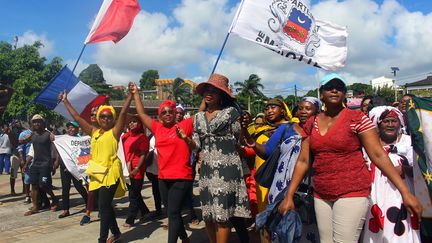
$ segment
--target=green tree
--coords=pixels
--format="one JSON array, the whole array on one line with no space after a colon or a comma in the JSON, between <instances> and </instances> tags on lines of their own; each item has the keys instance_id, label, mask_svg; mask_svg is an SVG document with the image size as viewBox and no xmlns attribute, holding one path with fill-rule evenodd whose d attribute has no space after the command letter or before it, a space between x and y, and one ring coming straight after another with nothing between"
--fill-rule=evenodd
<instances>
[{"instance_id":1,"label":"green tree","mask_svg":"<svg viewBox=\"0 0 432 243\"><path fill-rule=\"evenodd\" d=\"M373 94L373 89L371 85L362 83L354 83L352 84L347 86L348 91L349 90L353 90L353 95L359 95L363 93L365 95L369 95Z\"/></svg>"},{"instance_id":2,"label":"green tree","mask_svg":"<svg viewBox=\"0 0 432 243\"><path fill-rule=\"evenodd\" d=\"M97 64L90 64L89 66L80 73L78 78L85 83L90 85L93 84L105 84L106 82L103 76L103 72Z\"/></svg>"},{"instance_id":3,"label":"green tree","mask_svg":"<svg viewBox=\"0 0 432 243\"><path fill-rule=\"evenodd\" d=\"M179 102L183 104L187 104L188 103L190 98L191 98L191 86L185 82L182 78L177 77L169 89L170 90L166 90L170 93L167 99L171 99L175 101L175 102Z\"/></svg>"},{"instance_id":4,"label":"green tree","mask_svg":"<svg viewBox=\"0 0 432 243\"><path fill-rule=\"evenodd\" d=\"M48 64L45 57L41 57L38 50L43 44L38 41L31 45L25 45L19 48L14 48L8 43L4 42L0 42L0 82L11 85L14 90L12 97L4 116L5 120L16 118L26 119L25 112L29 115L39 113L45 116L47 120L54 124L59 124L63 120L60 115L45 107L37 104L33 104L29 105L32 101L54 76L55 74L59 72L62 66L60 57L55 57Z\"/></svg>"},{"instance_id":5,"label":"green tree","mask_svg":"<svg viewBox=\"0 0 432 243\"><path fill-rule=\"evenodd\" d=\"M252 111L254 109L250 106L256 103L257 102L254 101L266 99L266 96L262 93L260 89L264 89L264 87L261 83L261 79L258 75L254 74L251 74L248 79L243 81L244 82L235 82L234 84L236 87L235 91L238 92L237 97L239 102L247 107Z\"/></svg>"},{"instance_id":6,"label":"green tree","mask_svg":"<svg viewBox=\"0 0 432 243\"><path fill-rule=\"evenodd\" d=\"M312 97L317 97L318 93L318 89L313 89L315 90L310 90L303 96L307 97L305 96Z\"/></svg>"},{"instance_id":7,"label":"green tree","mask_svg":"<svg viewBox=\"0 0 432 243\"><path fill-rule=\"evenodd\" d=\"M373 94L374 96L384 98L386 104L388 105L392 104L395 100L395 90L393 87L389 87L386 85L383 87L379 87L376 89L375 89Z\"/></svg>"},{"instance_id":8,"label":"green tree","mask_svg":"<svg viewBox=\"0 0 432 243\"><path fill-rule=\"evenodd\" d=\"M143 73L139 82L139 86L141 90L154 90L156 85L155 82L156 79L159 79L159 74L157 70L148 70L144 72Z\"/></svg>"},{"instance_id":9,"label":"green tree","mask_svg":"<svg viewBox=\"0 0 432 243\"><path fill-rule=\"evenodd\" d=\"M293 95L288 95L284 100L286 104L287 104L291 111L293 109L295 105L297 105L300 101L301 97L300 97Z\"/></svg>"},{"instance_id":10,"label":"green tree","mask_svg":"<svg viewBox=\"0 0 432 243\"><path fill-rule=\"evenodd\" d=\"M97 64L91 64L79 74L79 79L90 86L91 87L100 95L105 95L109 96L111 100L123 100L126 96L125 92L121 90L117 89L113 89L111 85L107 84L106 85L106 80L104 78L103 72Z\"/></svg>"}]
</instances>

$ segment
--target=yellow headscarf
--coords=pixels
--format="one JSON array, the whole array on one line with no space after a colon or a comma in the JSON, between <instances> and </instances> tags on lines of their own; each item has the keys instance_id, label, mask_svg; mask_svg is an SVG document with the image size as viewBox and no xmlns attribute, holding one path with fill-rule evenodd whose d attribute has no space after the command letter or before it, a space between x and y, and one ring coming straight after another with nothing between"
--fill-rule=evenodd
<instances>
[{"instance_id":1,"label":"yellow headscarf","mask_svg":"<svg viewBox=\"0 0 432 243\"><path fill-rule=\"evenodd\" d=\"M105 112L107 111L111 113L113 117L113 120L117 119L116 118L116 112L113 106L105 105L100 105L98 109L96 115L96 119L99 124L100 124L99 117L100 113Z\"/></svg>"}]
</instances>

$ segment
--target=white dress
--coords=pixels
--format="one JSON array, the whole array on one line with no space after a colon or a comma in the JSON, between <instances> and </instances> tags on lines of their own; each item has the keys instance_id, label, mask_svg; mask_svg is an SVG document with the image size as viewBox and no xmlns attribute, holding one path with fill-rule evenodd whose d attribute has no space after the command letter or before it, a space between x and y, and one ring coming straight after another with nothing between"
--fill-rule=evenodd
<instances>
[{"instance_id":1,"label":"white dress","mask_svg":"<svg viewBox=\"0 0 432 243\"><path fill-rule=\"evenodd\" d=\"M370 206L366 218L363 242L378 243L382 242L389 243L415 243L420 242L419 224L417 218L411 218L408 212L402 206L402 197L398 190L367 157L368 162L370 166L373 180L372 185L370 199ZM404 163L413 166L413 149L410 136L403 134L398 142L393 145L387 145L383 147L388 154L394 166L400 166ZM412 190L412 181L411 184L405 175L403 179Z\"/></svg>"}]
</instances>

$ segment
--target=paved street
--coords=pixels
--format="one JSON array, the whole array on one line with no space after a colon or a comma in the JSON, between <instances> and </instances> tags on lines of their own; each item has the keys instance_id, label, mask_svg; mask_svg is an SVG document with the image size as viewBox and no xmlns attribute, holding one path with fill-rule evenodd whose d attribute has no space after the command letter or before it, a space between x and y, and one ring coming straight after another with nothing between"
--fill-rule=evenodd
<instances>
[{"instance_id":1,"label":"paved street","mask_svg":"<svg viewBox=\"0 0 432 243\"><path fill-rule=\"evenodd\" d=\"M80 227L79 222L83 215L84 206L81 198L77 191L72 186L71 193L71 216L59 220L57 215L61 214L62 210L54 212L47 210L31 216L23 216L30 206L30 204L24 204L24 195L10 196L9 175L0 175L0 211L0 243L7 242L39 243L54 242L96 242L99 234L99 222L97 219L97 212L92 213L92 223ZM116 204L117 221L123 234L121 242L166 242L167 238L167 231L161 226L167 224L167 219L163 218L159 220L144 222L129 229L126 229L121 226L125 221L128 203L127 197L113 200ZM208 242L204 228L200 229L191 229L187 227L187 232L191 237L191 242L195 243ZM154 205L152 197L150 185L146 178L143 193L145 201L150 210L154 210ZM57 188L54 193L60 198L61 194L61 184L58 170L56 174L53 178L53 183ZM22 182L20 177L16 183L16 193L22 192ZM250 232L251 243L259 242L256 232ZM237 234L232 233L231 238L231 243L238 242Z\"/></svg>"}]
</instances>

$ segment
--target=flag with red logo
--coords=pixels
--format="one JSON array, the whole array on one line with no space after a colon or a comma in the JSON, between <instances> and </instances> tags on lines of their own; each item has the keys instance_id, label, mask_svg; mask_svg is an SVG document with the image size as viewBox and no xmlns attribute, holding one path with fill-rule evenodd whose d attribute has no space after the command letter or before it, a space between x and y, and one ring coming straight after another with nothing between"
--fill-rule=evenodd
<instances>
[{"instance_id":1,"label":"flag with red logo","mask_svg":"<svg viewBox=\"0 0 432 243\"><path fill-rule=\"evenodd\" d=\"M315 20L307 4L301 0L294 1L288 0L243 0L231 25L230 32L250 41L254 42L267 48L277 53L278 55L321 68L334 71L344 67L347 55L347 44L346 40L348 35L346 28L324 21Z\"/></svg>"},{"instance_id":2,"label":"flag with red logo","mask_svg":"<svg viewBox=\"0 0 432 243\"><path fill-rule=\"evenodd\" d=\"M84 43L86 44L112 40L113 42L117 43L128 33L132 26L134 19L140 10L140 7L137 0L104 0L91 29Z\"/></svg>"}]
</instances>

